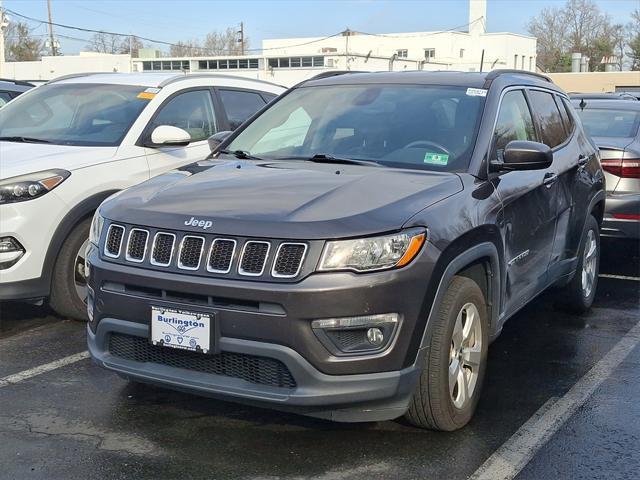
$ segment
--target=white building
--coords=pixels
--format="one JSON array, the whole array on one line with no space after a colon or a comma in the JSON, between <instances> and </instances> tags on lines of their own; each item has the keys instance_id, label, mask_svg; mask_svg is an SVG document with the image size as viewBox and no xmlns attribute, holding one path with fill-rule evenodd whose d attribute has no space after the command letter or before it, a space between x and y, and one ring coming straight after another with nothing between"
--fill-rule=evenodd
<instances>
[{"instance_id":1,"label":"white building","mask_svg":"<svg viewBox=\"0 0 640 480\"><path fill-rule=\"evenodd\" d=\"M70 57L44 57L42 61L25 63L42 63L41 67L34 65L14 68L14 76L9 68L1 75L22 79L38 80L81 71L172 71L225 73L269 81L289 86L324 71L339 70L374 71L436 70L486 71L498 68L512 68L536 71L536 41L534 37L510 33L486 33L486 0L469 0L469 16L468 31L444 31L380 34L373 35L350 31L326 38L295 38L262 40L262 55L162 58L155 57L115 59L109 62L104 56L95 58L83 57L81 67L66 62Z\"/></svg>"}]
</instances>

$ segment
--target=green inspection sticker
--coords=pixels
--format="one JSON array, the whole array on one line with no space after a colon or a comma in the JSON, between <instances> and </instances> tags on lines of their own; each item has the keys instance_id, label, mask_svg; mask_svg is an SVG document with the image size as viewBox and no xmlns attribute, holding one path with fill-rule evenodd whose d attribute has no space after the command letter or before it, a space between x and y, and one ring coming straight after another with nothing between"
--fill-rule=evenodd
<instances>
[{"instance_id":1,"label":"green inspection sticker","mask_svg":"<svg viewBox=\"0 0 640 480\"><path fill-rule=\"evenodd\" d=\"M445 154L442 154L427 152L424 157L424 163L436 165L441 165L443 166L448 164L449 155Z\"/></svg>"}]
</instances>

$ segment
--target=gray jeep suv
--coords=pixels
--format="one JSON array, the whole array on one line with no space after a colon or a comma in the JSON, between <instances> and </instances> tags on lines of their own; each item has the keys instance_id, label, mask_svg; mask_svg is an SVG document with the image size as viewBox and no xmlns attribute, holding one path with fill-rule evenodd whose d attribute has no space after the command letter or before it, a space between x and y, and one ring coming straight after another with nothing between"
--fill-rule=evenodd
<instances>
[{"instance_id":1,"label":"gray jeep suv","mask_svg":"<svg viewBox=\"0 0 640 480\"><path fill-rule=\"evenodd\" d=\"M604 208L604 178L596 147L587 139L565 94L545 77L524 72L500 71L488 73L359 73L324 75L297 85L255 115L233 133L210 139L216 150L210 158L147 181L103 203L93 219L87 267L89 290L88 346L94 362L127 378L217 397L288 410L339 421L389 420L403 415L415 425L450 431L466 425L475 410L486 370L487 348L509 318L550 285L563 287L563 306L580 311L590 308L596 290L599 255L599 228Z\"/></svg>"}]
</instances>

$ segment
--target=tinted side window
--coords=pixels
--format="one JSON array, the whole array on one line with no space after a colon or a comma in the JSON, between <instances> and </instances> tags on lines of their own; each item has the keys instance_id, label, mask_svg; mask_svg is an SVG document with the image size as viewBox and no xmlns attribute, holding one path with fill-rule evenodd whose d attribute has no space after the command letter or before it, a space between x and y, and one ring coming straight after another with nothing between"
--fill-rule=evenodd
<instances>
[{"instance_id":1,"label":"tinted side window","mask_svg":"<svg viewBox=\"0 0 640 480\"><path fill-rule=\"evenodd\" d=\"M573 108L570 102L562 97L561 101L563 106L564 107L560 109L563 110L566 115L567 119L567 129L570 134L574 130L575 124L574 116L573 112ZM563 119L564 121L564 116Z\"/></svg>"},{"instance_id":2,"label":"tinted side window","mask_svg":"<svg viewBox=\"0 0 640 480\"><path fill-rule=\"evenodd\" d=\"M265 105L265 101L260 94L246 91L230 90L224 90L220 89L219 93L230 124L231 129L235 129L247 119Z\"/></svg>"},{"instance_id":3,"label":"tinted side window","mask_svg":"<svg viewBox=\"0 0 640 480\"><path fill-rule=\"evenodd\" d=\"M13 98L9 93L10 92L0 91L0 107L7 103L8 102Z\"/></svg>"},{"instance_id":4,"label":"tinted side window","mask_svg":"<svg viewBox=\"0 0 640 480\"><path fill-rule=\"evenodd\" d=\"M266 102L269 103L275 99L276 97L277 99L277 95L269 93L262 93L263 100L264 98Z\"/></svg>"},{"instance_id":5,"label":"tinted side window","mask_svg":"<svg viewBox=\"0 0 640 480\"><path fill-rule=\"evenodd\" d=\"M216 129L213 105L211 95L209 90L195 90L179 94L174 97L165 104L152 122L151 126L151 130L157 126L162 125L168 125L178 127L187 131L191 136L192 142L204 140L215 133Z\"/></svg>"},{"instance_id":6,"label":"tinted side window","mask_svg":"<svg viewBox=\"0 0 640 480\"><path fill-rule=\"evenodd\" d=\"M529 93L531 104L541 136L541 141L551 148L553 148L564 142L567 136L565 132L560 113L554 99L552 94L537 90L530 90Z\"/></svg>"},{"instance_id":7,"label":"tinted side window","mask_svg":"<svg viewBox=\"0 0 640 480\"><path fill-rule=\"evenodd\" d=\"M506 93L502 100L494 134L495 142L495 151L499 150L503 150L510 141L517 140L537 141L536 135L531 114L528 107L524 94L521 90L515 90Z\"/></svg>"}]
</instances>

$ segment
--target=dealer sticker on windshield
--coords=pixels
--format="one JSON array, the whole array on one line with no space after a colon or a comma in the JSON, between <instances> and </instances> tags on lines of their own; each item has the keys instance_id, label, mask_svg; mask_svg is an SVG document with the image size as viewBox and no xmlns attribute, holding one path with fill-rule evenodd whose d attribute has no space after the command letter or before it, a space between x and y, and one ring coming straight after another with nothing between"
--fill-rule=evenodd
<instances>
[{"instance_id":1,"label":"dealer sticker on windshield","mask_svg":"<svg viewBox=\"0 0 640 480\"><path fill-rule=\"evenodd\" d=\"M487 93L487 89L475 88L467 88L466 93L466 95L471 96L475 96L486 97Z\"/></svg>"},{"instance_id":2,"label":"dealer sticker on windshield","mask_svg":"<svg viewBox=\"0 0 640 480\"><path fill-rule=\"evenodd\" d=\"M444 166L448 164L449 155L445 154L426 152L424 158L424 163L428 164Z\"/></svg>"},{"instance_id":3,"label":"dealer sticker on windshield","mask_svg":"<svg viewBox=\"0 0 640 480\"><path fill-rule=\"evenodd\" d=\"M151 342L156 345L205 353L210 351L211 327L212 320L210 314L195 313L161 307L152 307L151 324Z\"/></svg>"}]
</instances>

